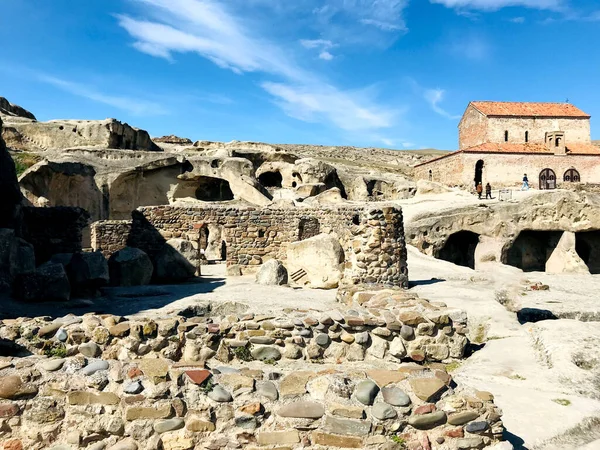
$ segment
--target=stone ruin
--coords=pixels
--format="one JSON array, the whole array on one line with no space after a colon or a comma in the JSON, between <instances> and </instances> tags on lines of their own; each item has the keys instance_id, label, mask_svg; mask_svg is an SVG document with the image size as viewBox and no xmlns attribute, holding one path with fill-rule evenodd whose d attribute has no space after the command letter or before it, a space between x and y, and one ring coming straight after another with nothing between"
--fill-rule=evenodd
<instances>
[{"instance_id":1,"label":"stone ruin","mask_svg":"<svg viewBox=\"0 0 600 450\"><path fill-rule=\"evenodd\" d=\"M229 178L232 191L240 182L254 187L248 197L269 199L269 203L199 205L126 203L132 220L110 220L111 203L120 200L102 186L98 209L88 208L99 171L89 171L88 182L67 185L71 204L59 206L57 198L49 198L50 206L30 197L34 186L51 196L54 182L37 184L25 175L20 178L29 206L23 206L9 155L0 140L2 202L0 269L3 285L24 301L84 299L93 308L95 295L107 284L123 286L186 281L200 273L209 259L223 259L230 274L255 273L260 282L319 288L338 288L337 308L322 313L293 307L270 314L224 309L217 302L203 301L162 314L122 316L106 313L3 318L0 324L0 446L5 449L171 450L240 448L257 450L309 448L440 449L513 448L503 440L504 427L492 394L456 384L446 366L470 353L466 313L410 294L401 208L384 204L323 206L309 199L322 190L292 184L312 170L289 176L275 163L256 173L258 177L279 168L280 177L262 177L263 185L250 178L227 176L231 164L249 168L246 161L203 159L189 167L187 158L174 159L175 189L200 189L208 167ZM54 173L83 180L73 160ZM285 205L270 202L289 185L296 192ZM339 178L325 176L324 187L341 197ZM144 176L134 176L125 184L145 191ZM91 220L89 247L84 241Z\"/></svg>"}]
</instances>

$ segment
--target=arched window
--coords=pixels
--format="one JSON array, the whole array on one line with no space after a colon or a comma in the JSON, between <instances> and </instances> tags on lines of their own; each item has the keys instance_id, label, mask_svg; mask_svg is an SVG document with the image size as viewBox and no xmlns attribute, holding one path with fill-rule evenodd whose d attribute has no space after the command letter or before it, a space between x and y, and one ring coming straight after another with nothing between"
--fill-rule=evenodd
<instances>
[{"instance_id":1,"label":"arched window","mask_svg":"<svg viewBox=\"0 0 600 450\"><path fill-rule=\"evenodd\" d=\"M555 146L558 147L560 146L561 139L560 137L556 137L555 142Z\"/></svg>"},{"instance_id":2,"label":"arched window","mask_svg":"<svg viewBox=\"0 0 600 450\"><path fill-rule=\"evenodd\" d=\"M529 140L529 133L527 130L525 133L525 142L527 143Z\"/></svg>"},{"instance_id":3,"label":"arched window","mask_svg":"<svg viewBox=\"0 0 600 450\"><path fill-rule=\"evenodd\" d=\"M506 142L508 142L509 134L508 130L506 130L504 136L505 143Z\"/></svg>"},{"instance_id":4,"label":"arched window","mask_svg":"<svg viewBox=\"0 0 600 450\"><path fill-rule=\"evenodd\" d=\"M581 181L580 175L578 171L576 169L572 168L567 170L564 174L563 179L564 182L570 182L577 183Z\"/></svg>"},{"instance_id":5,"label":"arched window","mask_svg":"<svg viewBox=\"0 0 600 450\"><path fill-rule=\"evenodd\" d=\"M432 181L433 175L432 176L432 171L430 168L428 175L429 173L429 181Z\"/></svg>"}]
</instances>

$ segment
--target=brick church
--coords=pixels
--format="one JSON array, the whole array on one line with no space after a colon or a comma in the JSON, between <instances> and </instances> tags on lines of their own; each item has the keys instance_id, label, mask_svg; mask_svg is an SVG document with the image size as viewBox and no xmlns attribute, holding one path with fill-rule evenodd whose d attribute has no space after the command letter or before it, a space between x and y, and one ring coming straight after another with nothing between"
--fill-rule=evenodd
<instances>
[{"instance_id":1,"label":"brick church","mask_svg":"<svg viewBox=\"0 0 600 450\"><path fill-rule=\"evenodd\" d=\"M544 189L567 188L575 183L600 183L600 147L591 143L590 128L590 116L570 103L534 103L477 101L469 104L459 124L459 150L418 165L414 169L415 178L440 182L452 186L473 187L477 182L490 183L494 188L520 186L523 175L527 174L531 188Z\"/></svg>"}]
</instances>

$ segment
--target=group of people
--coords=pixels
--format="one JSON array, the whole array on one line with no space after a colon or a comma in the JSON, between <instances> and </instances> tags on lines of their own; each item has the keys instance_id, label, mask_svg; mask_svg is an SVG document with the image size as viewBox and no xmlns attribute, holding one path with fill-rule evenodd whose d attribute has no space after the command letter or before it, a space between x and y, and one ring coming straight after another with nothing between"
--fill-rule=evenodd
<instances>
[{"instance_id":1,"label":"group of people","mask_svg":"<svg viewBox=\"0 0 600 450\"><path fill-rule=\"evenodd\" d=\"M489 182L487 182L485 188L485 195L486 193L485 199L493 199L492 194L492 188ZM482 199L483 189L482 182L476 182L476 190L479 199ZM523 179L523 183L521 189L522 190L529 190L529 186L527 174L524 174Z\"/></svg>"},{"instance_id":2,"label":"group of people","mask_svg":"<svg viewBox=\"0 0 600 450\"><path fill-rule=\"evenodd\" d=\"M488 182L485 187L486 197L484 198L489 199L487 198L492 199L492 188L489 182ZM478 195L478 199L482 199L483 187L481 182L478 182L476 187L476 191Z\"/></svg>"}]
</instances>

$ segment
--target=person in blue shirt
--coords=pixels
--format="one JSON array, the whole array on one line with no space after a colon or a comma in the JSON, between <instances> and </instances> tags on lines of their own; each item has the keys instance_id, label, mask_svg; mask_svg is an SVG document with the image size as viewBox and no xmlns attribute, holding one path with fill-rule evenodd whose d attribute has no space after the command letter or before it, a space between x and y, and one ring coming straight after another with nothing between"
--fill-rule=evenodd
<instances>
[{"instance_id":1,"label":"person in blue shirt","mask_svg":"<svg viewBox=\"0 0 600 450\"><path fill-rule=\"evenodd\" d=\"M528 190L529 188L528 179L527 174L524 174L523 179L523 184L521 190Z\"/></svg>"}]
</instances>

